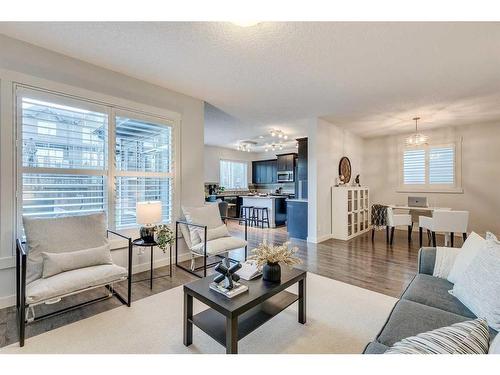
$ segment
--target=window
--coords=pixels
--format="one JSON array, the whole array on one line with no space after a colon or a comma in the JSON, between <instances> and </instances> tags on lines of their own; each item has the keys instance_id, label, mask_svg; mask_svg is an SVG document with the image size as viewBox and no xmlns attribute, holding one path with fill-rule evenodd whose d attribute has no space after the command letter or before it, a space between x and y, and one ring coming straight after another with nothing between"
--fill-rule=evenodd
<instances>
[{"instance_id":1,"label":"window","mask_svg":"<svg viewBox=\"0 0 500 375\"><path fill-rule=\"evenodd\" d=\"M115 153L116 177L115 184L116 206L116 227L134 226L136 222L136 202L141 201L162 201L162 213L164 222L170 222L171 216L171 146L172 130L170 126L161 125L125 117L116 117L115 146Z\"/></svg>"},{"instance_id":2,"label":"window","mask_svg":"<svg viewBox=\"0 0 500 375\"><path fill-rule=\"evenodd\" d=\"M173 177L172 170L172 124L159 118L116 110L112 107L29 90L18 89L18 122L21 132L21 175L19 179L22 192L22 214L28 216L51 217L107 211L110 225L116 228L136 227L136 201L161 200L163 204L163 223L171 222ZM108 157L112 149L115 155Z\"/></svg>"},{"instance_id":3,"label":"window","mask_svg":"<svg viewBox=\"0 0 500 375\"><path fill-rule=\"evenodd\" d=\"M402 161L402 188L413 188L416 190L428 191L437 190L453 190L459 188L457 181L457 161L456 148L455 144L447 144L445 145L431 145L420 148L408 148L403 150Z\"/></svg>"},{"instance_id":4,"label":"window","mask_svg":"<svg viewBox=\"0 0 500 375\"><path fill-rule=\"evenodd\" d=\"M240 161L220 160L220 186L221 186L227 189L248 189L248 173L247 175L248 162Z\"/></svg>"}]
</instances>

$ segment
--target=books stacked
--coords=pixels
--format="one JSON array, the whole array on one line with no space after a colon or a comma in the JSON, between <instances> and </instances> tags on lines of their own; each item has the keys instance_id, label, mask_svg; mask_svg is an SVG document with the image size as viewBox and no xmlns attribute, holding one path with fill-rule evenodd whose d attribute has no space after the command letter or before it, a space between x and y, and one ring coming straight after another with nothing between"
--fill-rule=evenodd
<instances>
[{"instance_id":1,"label":"books stacked","mask_svg":"<svg viewBox=\"0 0 500 375\"><path fill-rule=\"evenodd\" d=\"M227 297L228 298L232 298L238 295L247 291L248 291L248 286L245 285L240 283L235 282L233 283L234 285L233 289L228 290L224 287L222 283L220 284L213 282L210 285L210 289L211 289Z\"/></svg>"}]
</instances>

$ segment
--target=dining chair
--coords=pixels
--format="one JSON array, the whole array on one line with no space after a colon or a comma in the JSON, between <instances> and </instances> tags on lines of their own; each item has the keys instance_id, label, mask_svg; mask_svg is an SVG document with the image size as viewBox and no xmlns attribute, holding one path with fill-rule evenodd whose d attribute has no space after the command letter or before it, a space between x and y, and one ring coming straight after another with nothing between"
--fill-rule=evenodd
<instances>
[{"instance_id":1,"label":"dining chair","mask_svg":"<svg viewBox=\"0 0 500 375\"><path fill-rule=\"evenodd\" d=\"M426 229L431 232L432 240L432 246L436 247L437 244L436 239L436 232L440 232L449 233L451 241L450 242L452 248L454 245L454 233L462 233L463 239L465 241L467 237L467 231L469 215L468 211L435 210L432 217L419 216L419 239L420 247L422 247L422 241L423 229Z\"/></svg>"},{"instance_id":2,"label":"dining chair","mask_svg":"<svg viewBox=\"0 0 500 375\"><path fill-rule=\"evenodd\" d=\"M395 227L402 226L407 226L408 230L408 243L411 244L411 238L413 227L412 219L410 214L395 214L392 207L387 207L387 226L390 230L390 244L393 245L394 233Z\"/></svg>"}]
</instances>

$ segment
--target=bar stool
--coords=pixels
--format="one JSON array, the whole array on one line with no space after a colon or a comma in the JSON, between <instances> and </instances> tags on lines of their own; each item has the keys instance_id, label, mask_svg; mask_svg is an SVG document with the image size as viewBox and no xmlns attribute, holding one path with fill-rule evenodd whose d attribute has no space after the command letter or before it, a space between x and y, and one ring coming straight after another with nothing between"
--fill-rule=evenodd
<instances>
[{"instance_id":1,"label":"bar stool","mask_svg":"<svg viewBox=\"0 0 500 375\"><path fill-rule=\"evenodd\" d=\"M268 209L267 207L254 207L253 210L252 220L255 224L258 227L260 223L260 225L262 229L264 228L264 224L267 224L267 227L270 228Z\"/></svg>"},{"instance_id":2,"label":"bar stool","mask_svg":"<svg viewBox=\"0 0 500 375\"><path fill-rule=\"evenodd\" d=\"M238 216L242 219L245 219L250 222L249 223L251 226L251 221L253 218L253 213L254 207L252 206L241 206L240 209L240 216ZM240 219L239 224L242 224L243 220L241 220Z\"/></svg>"}]
</instances>

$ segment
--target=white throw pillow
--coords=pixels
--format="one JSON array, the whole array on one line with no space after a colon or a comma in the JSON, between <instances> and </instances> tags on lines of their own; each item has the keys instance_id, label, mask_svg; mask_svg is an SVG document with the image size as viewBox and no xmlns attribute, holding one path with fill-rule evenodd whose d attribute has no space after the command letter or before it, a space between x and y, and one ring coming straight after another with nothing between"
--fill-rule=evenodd
<instances>
[{"instance_id":1,"label":"white throw pillow","mask_svg":"<svg viewBox=\"0 0 500 375\"><path fill-rule=\"evenodd\" d=\"M480 236L474 232L472 232L464 243L450 271L447 280L455 284L459 278L465 271L473 259L485 244L485 239Z\"/></svg>"},{"instance_id":2,"label":"white throw pillow","mask_svg":"<svg viewBox=\"0 0 500 375\"><path fill-rule=\"evenodd\" d=\"M487 324L483 318L474 320L457 323L450 326L437 329L419 334L402 340L394 344L385 354L488 354L489 339L490 337Z\"/></svg>"},{"instance_id":3,"label":"white throw pillow","mask_svg":"<svg viewBox=\"0 0 500 375\"><path fill-rule=\"evenodd\" d=\"M500 244L494 235L488 232L486 236L486 245L473 259L463 274L455 284L451 293L457 298L478 317L484 318L488 321L489 326L496 330L500 330Z\"/></svg>"},{"instance_id":4,"label":"white throw pillow","mask_svg":"<svg viewBox=\"0 0 500 375\"><path fill-rule=\"evenodd\" d=\"M433 276L438 278L447 279L452 268L458 255L461 250L457 248L443 247L436 247L436 257L434 269Z\"/></svg>"},{"instance_id":5,"label":"white throw pillow","mask_svg":"<svg viewBox=\"0 0 500 375\"><path fill-rule=\"evenodd\" d=\"M224 223L223 225L213 229L208 229L207 232L207 241L215 240L216 239L226 237L230 237L227 227Z\"/></svg>"},{"instance_id":6,"label":"white throw pillow","mask_svg":"<svg viewBox=\"0 0 500 375\"><path fill-rule=\"evenodd\" d=\"M54 253L42 252L41 254L43 261L43 272L42 277L47 278L63 272L99 265L113 264L110 251L110 245L105 245L100 247L90 249L60 253Z\"/></svg>"},{"instance_id":7,"label":"white throw pillow","mask_svg":"<svg viewBox=\"0 0 500 375\"><path fill-rule=\"evenodd\" d=\"M214 229L220 227L223 223L221 219L219 210L218 205L212 204L214 205L206 205L199 207L182 207L183 212L187 222L190 223L202 225L207 225L207 230ZM204 229L198 227L188 226L192 246L196 245L203 241L204 235Z\"/></svg>"},{"instance_id":8,"label":"white throw pillow","mask_svg":"<svg viewBox=\"0 0 500 375\"><path fill-rule=\"evenodd\" d=\"M500 354L500 334L497 334L490 346L488 354Z\"/></svg>"}]
</instances>

